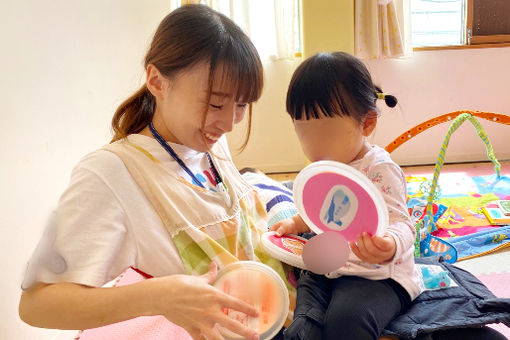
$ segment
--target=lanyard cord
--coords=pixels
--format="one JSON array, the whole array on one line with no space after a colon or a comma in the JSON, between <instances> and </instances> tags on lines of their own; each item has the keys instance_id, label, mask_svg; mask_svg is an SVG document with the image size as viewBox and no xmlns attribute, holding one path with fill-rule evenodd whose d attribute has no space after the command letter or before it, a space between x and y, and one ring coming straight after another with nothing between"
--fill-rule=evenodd
<instances>
[{"instance_id":1,"label":"lanyard cord","mask_svg":"<svg viewBox=\"0 0 510 340\"><path fill-rule=\"evenodd\" d=\"M211 171L212 171L215 178L216 183L217 187L220 183L223 183L223 180L214 164L210 155L207 151L206 153L209 163Z\"/></svg>"},{"instance_id":2,"label":"lanyard cord","mask_svg":"<svg viewBox=\"0 0 510 340\"><path fill-rule=\"evenodd\" d=\"M166 141L161 137L154 127L152 122L149 123L149 128L151 132L154 137L160 144L172 157L181 167L192 179L194 183L200 186L205 189L204 185L202 184L185 164L179 157ZM218 185L223 182L223 181L216 168L213 162L209 153L206 153L210 167L211 171L212 171L216 181L216 185Z\"/></svg>"}]
</instances>

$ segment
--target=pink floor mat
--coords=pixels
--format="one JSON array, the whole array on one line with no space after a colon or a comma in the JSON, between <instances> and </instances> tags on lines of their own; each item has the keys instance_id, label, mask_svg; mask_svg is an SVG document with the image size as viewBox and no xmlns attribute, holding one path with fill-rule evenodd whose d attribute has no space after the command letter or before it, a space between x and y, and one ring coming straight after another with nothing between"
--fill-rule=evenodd
<instances>
[{"instance_id":1,"label":"pink floor mat","mask_svg":"<svg viewBox=\"0 0 510 340\"><path fill-rule=\"evenodd\" d=\"M149 316L145 317L140 317L109 325L92 329L85 330L79 333L75 340L103 340L107 339L112 340L116 339L129 340L158 340L162 339L183 340L192 340L191 336L182 328L170 322L164 316ZM142 275L133 269L129 269L121 275L114 286L120 286L132 284L140 281L144 279Z\"/></svg>"},{"instance_id":2,"label":"pink floor mat","mask_svg":"<svg viewBox=\"0 0 510 340\"><path fill-rule=\"evenodd\" d=\"M491 290L494 295L501 298L510 298L510 272L503 272L501 273L496 273L482 274L476 275L479 280L483 283ZM494 324L489 326L497 330L508 338L510 339L510 328L509 328L502 324Z\"/></svg>"},{"instance_id":3,"label":"pink floor mat","mask_svg":"<svg viewBox=\"0 0 510 340\"><path fill-rule=\"evenodd\" d=\"M154 317L140 317L106 326L92 329L85 330L78 335L75 340L121 339L126 340L149 340L162 339L185 340L192 340L188 333L182 328L171 323L162 316L156 316ZM481 274L477 275L478 279L488 287L497 297L506 298L510 298L510 272L497 273ZM128 269L119 279L115 286L128 285L143 280L143 276L134 270ZM493 324L492 327L500 332L510 339L510 329L502 324Z\"/></svg>"}]
</instances>

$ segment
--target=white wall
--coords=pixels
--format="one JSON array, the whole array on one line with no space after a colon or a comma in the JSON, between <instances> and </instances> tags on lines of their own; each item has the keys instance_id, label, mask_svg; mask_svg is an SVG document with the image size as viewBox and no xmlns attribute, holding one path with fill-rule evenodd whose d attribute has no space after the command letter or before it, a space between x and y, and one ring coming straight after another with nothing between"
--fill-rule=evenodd
<instances>
[{"instance_id":1,"label":"white wall","mask_svg":"<svg viewBox=\"0 0 510 340\"><path fill-rule=\"evenodd\" d=\"M290 116L286 112L285 107L287 87L295 69L299 64L301 60L282 60L276 61L264 60L264 68L265 82L262 97L253 106L253 115L251 133L248 145L242 153L238 153L238 149L244 142L247 129L247 119L240 123L240 127L233 130L228 137L230 147L234 161L239 169L246 167L255 167L268 172L281 172L294 171L303 167L306 163L293 127Z\"/></svg>"},{"instance_id":2,"label":"white wall","mask_svg":"<svg viewBox=\"0 0 510 340\"><path fill-rule=\"evenodd\" d=\"M0 60L3 70L0 84L2 133L0 151L2 162L0 169L0 232L0 272L2 276L0 286L0 339L51 339L56 331L45 331L25 325L18 318L17 309L20 293L19 288L25 264L41 233L46 216L67 184L72 167L84 154L108 143L111 136L109 129L110 120L117 105L140 86L143 76L143 57L158 23L169 10L170 2L166 0L152 0L148 2L135 0L93 0L83 1L55 0L47 1L12 0L0 2L0 39L2 46Z\"/></svg>"},{"instance_id":3,"label":"white wall","mask_svg":"<svg viewBox=\"0 0 510 340\"><path fill-rule=\"evenodd\" d=\"M368 60L366 63L376 83L382 86L383 90L398 97L399 105L391 110L381 102L379 106L383 112L371 141L384 147L402 133L418 124L436 116L462 109L497 112L510 115L510 69L508 65L510 58L510 47L494 48L428 51L416 52L409 59ZM292 123L285 111L285 96L290 78L299 61L279 61L275 63L268 62L266 66L266 85L263 96L254 108L253 134L247 148L242 154L233 156L238 168L246 166L258 167L269 172L277 172L301 169L306 164L293 130ZM449 125L444 123L419 135L393 152L392 157L400 164L434 164ZM487 160L484 144L479 140L473 127L469 122L465 122L452 136L446 156L446 162L459 162ZM496 157L501 160L510 159L510 126L479 119L486 130L495 150ZM232 149L239 144L241 131L234 131L230 140Z\"/></svg>"},{"instance_id":4,"label":"white wall","mask_svg":"<svg viewBox=\"0 0 510 340\"><path fill-rule=\"evenodd\" d=\"M439 115L462 109L494 112L510 115L510 69L508 65L510 58L510 47L469 49L415 52L411 58L399 60L374 60L366 62L376 82L381 85L384 91L396 95L401 103L396 109L383 108L383 113L375 134L374 142L384 146L405 131L424 121ZM401 164L421 164L434 163L443 140L450 124L444 123L419 135L403 145L392 153L393 158ZM446 162L458 162L487 160L485 148L470 122L466 122L452 135L446 157ZM486 120L478 119L485 129L493 146L498 160L510 159L510 126L494 123Z\"/></svg>"}]
</instances>

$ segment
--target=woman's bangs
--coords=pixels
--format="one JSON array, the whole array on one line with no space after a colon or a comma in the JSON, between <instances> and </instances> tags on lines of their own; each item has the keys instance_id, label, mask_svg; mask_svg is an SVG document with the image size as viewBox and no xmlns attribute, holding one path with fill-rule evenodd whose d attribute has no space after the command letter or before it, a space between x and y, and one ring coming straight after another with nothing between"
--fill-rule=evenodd
<instances>
[{"instance_id":1,"label":"woman's bangs","mask_svg":"<svg viewBox=\"0 0 510 340\"><path fill-rule=\"evenodd\" d=\"M235 48L224 49L218 59L218 65L217 69L221 69L221 80L222 88L227 89L234 95L236 102L241 103L251 103L257 101L261 96L263 84L263 76L262 67L258 58L247 51L237 49L237 54Z\"/></svg>"}]
</instances>

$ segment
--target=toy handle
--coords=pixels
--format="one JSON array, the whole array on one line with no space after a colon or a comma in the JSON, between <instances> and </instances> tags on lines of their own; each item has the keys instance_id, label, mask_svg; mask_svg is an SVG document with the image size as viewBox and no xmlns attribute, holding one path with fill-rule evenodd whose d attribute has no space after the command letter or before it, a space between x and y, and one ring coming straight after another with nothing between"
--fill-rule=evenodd
<instances>
[{"instance_id":1,"label":"toy handle","mask_svg":"<svg viewBox=\"0 0 510 340\"><path fill-rule=\"evenodd\" d=\"M452 117L456 117L463 113L468 113L478 118L488 120L495 123L510 125L510 116L497 113L481 111L463 110L458 110L435 117L419 124L403 133L396 138L385 147L385 150L390 153L400 146L416 136L432 127L452 120Z\"/></svg>"},{"instance_id":2,"label":"toy handle","mask_svg":"<svg viewBox=\"0 0 510 340\"><path fill-rule=\"evenodd\" d=\"M426 211L428 219L427 228L428 233L429 233L437 229L433 220L433 202L438 183L439 175L445 160L445 154L449 144L450 137L457 129L463 123L467 120L473 125L478 135L485 145L488 158L492 161L498 180L500 177L500 172L501 166L494 154L493 148L483 127L473 115L469 113L462 113L454 119L448 130L442 145L435 166L432 183L428 197Z\"/></svg>"}]
</instances>

